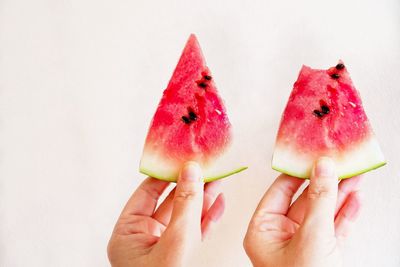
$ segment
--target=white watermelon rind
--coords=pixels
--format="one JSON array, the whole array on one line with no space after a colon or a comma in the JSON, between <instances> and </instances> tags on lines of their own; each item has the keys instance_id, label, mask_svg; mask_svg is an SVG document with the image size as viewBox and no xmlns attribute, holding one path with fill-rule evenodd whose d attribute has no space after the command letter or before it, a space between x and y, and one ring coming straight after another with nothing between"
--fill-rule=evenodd
<instances>
[{"instance_id":1,"label":"white watermelon rind","mask_svg":"<svg viewBox=\"0 0 400 267\"><path fill-rule=\"evenodd\" d=\"M348 150L338 155L326 155L322 154L319 156L330 156L336 164L336 169L339 179L347 179L378 168L384 166L386 162L378 142L374 136L370 136L369 138ZM311 158L304 155L292 147L287 145L281 145L277 144L275 148L272 163L272 169L286 174L292 176L305 179L309 179L312 167L317 158Z\"/></svg>"},{"instance_id":2,"label":"white watermelon rind","mask_svg":"<svg viewBox=\"0 0 400 267\"><path fill-rule=\"evenodd\" d=\"M383 166L386 165L387 162L382 162L368 168L354 173L345 174L338 177L340 179L346 179L351 178L355 176L360 175L367 172L374 170ZM291 176L303 179L309 179L309 173L297 173L293 172L278 168L279 167L272 166L272 170L273 169L277 171L288 175Z\"/></svg>"},{"instance_id":3,"label":"white watermelon rind","mask_svg":"<svg viewBox=\"0 0 400 267\"><path fill-rule=\"evenodd\" d=\"M179 175L180 171L184 164L183 158L177 161L174 156L169 153L165 153L163 150L151 145L145 145L139 167L139 172L157 179L170 182L176 182ZM222 155L215 157L207 163L199 159L194 158L185 160L186 161L195 161L201 166L204 182L210 182L218 180L246 170L248 168L245 163L238 159L237 155L239 147L235 145L232 145L226 149Z\"/></svg>"},{"instance_id":4,"label":"white watermelon rind","mask_svg":"<svg viewBox=\"0 0 400 267\"><path fill-rule=\"evenodd\" d=\"M205 177L204 180L205 183L214 181L225 178L232 175L236 174L245 170L249 167L245 166L233 170L231 171ZM154 171L144 168L141 167L139 170L141 173L157 179L159 180L171 182L176 182L177 180L177 176L170 176L172 177L165 176Z\"/></svg>"}]
</instances>

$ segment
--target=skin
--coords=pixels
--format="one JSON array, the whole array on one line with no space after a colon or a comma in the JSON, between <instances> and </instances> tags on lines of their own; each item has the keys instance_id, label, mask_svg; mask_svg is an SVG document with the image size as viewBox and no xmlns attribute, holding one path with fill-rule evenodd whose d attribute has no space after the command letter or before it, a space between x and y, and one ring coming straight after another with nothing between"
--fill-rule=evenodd
<instances>
[{"instance_id":1,"label":"skin","mask_svg":"<svg viewBox=\"0 0 400 267\"><path fill-rule=\"evenodd\" d=\"M360 177L343 180L338 184L333 160L323 157L318 160L313 169L309 185L302 193L297 200L292 203L293 197L305 180L288 176L283 174L278 177L262 198L250 222L244 241L244 249L255 267L342 267L341 254L341 249L343 241L348 234L351 227L359 213L361 205L360 195L357 191Z\"/></svg>"},{"instance_id":2,"label":"skin","mask_svg":"<svg viewBox=\"0 0 400 267\"><path fill-rule=\"evenodd\" d=\"M209 233L213 226L220 218L224 212L225 204L223 195L218 193L219 181L203 184L200 166L193 162L187 162L183 168L178 179L177 185L157 208L158 199L170 183L152 178L148 178L141 184L128 201L116 224L109 242L107 251L111 265L116 267L121 266L171 267L190 266L188 259L200 243Z\"/></svg>"},{"instance_id":3,"label":"skin","mask_svg":"<svg viewBox=\"0 0 400 267\"><path fill-rule=\"evenodd\" d=\"M343 239L348 235L351 226L357 217L361 203L359 194L357 193L360 177L343 180L338 184L333 162L328 158L321 158L317 162L312 172L309 185L292 204L293 197L305 180L284 175L280 175L262 198L251 220L244 242L245 250L255 267L338 267L342 265L340 251ZM171 267L190 266L190 257L202 240L223 214L225 205L223 195L218 193L219 182L214 182L203 185L200 167L195 163L189 161L182 170L177 185L157 208L158 199L170 183L150 178L146 179L132 195L122 212L117 222L108 245L108 256L112 266L156 266Z\"/></svg>"}]
</instances>

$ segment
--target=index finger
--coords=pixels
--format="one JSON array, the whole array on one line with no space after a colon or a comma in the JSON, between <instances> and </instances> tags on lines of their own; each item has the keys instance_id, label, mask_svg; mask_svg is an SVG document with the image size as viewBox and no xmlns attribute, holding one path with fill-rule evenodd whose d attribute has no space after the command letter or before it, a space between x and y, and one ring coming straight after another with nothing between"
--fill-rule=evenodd
<instances>
[{"instance_id":1,"label":"index finger","mask_svg":"<svg viewBox=\"0 0 400 267\"><path fill-rule=\"evenodd\" d=\"M261 200L256 210L256 214L260 215L269 213L286 215L290 206L292 199L294 195L305 180L303 179L292 177L285 174L281 174L274 182L267 191Z\"/></svg>"},{"instance_id":2,"label":"index finger","mask_svg":"<svg viewBox=\"0 0 400 267\"><path fill-rule=\"evenodd\" d=\"M155 209L157 205L158 200L161 195L170 183L168 182L159 180L154 178L149 177L143 181L135 191L130 198L126 204L121 214L124 215L142 215L149 216L153 215Z\"/></svg>"}]
</instances>

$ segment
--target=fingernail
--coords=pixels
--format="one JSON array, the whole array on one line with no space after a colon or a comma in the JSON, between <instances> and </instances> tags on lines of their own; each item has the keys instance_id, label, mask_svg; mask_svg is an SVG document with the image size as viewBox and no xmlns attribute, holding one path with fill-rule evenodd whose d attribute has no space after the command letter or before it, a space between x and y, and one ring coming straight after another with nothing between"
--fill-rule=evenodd
<instances>
[{"instance_id":1,"label":"fingernail","mask_svg":"<svg viewBox=\"0 0 400 267\"><path fill-rule=\"evenodd\" d=\"M196 162L190 161L188 162L186 162L183 167L180 174L180 180L193 181L193 182L202 180L202 174L200 166Z\"/></svg>"},{"instance_id":2,"label":"fingernail","mask_svg":"<svg viewBox=\"0 0 400 267\"><path fill-rule=\"evenodd\" d=\"M317 162L314 170L316 178L317 177L330 177L335 176L335 165L332 159L331 159L327 157L320 157Z\"/></svg>"}]
</instances>

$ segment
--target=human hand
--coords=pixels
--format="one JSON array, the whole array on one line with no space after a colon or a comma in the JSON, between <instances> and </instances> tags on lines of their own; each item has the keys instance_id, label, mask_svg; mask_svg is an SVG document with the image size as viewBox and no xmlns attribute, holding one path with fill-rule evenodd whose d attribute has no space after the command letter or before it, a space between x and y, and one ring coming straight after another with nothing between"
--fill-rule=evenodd
<instances>
[{"instance_id":1,"label":"human hand","mask_svg":"<svg viewBox=\"0 0 400 267\"><path fill-rule=\"evenodd\" d=\"M201 170L198 164L193 162L187 162L182 170L175 189L171 191L164 201L156 208L158 199L170 183L152 178L147 178L132 195L122 212L117 222L108 245L108 256L112 266L176 267L181 266L187 266L187 260L190 254L207 234L215 222L217 222L224 212L224 198L222 194L217 194L219 181L208 183L204 185L202 181Z\"/></svg>"},{"instance_id":2,"label":"human hand","mask_svg":"<svg viewBox=\"0 0 400 267\"><path fill-rule=\"evenodd\" d=\"M244 242L244 249L255 267L337 267L342 265L340 252L340 248L343 240L347 235L350 227L357 217L361 204L359 195L357 191L360 177L343 180L338 185L333 161L328 158L320 158L313 169L309 186L291 206L292 198L305 180L288 176L283 174L279 176L268 190L259 204L250 222Z\"/></svg>"}]
</instances>

